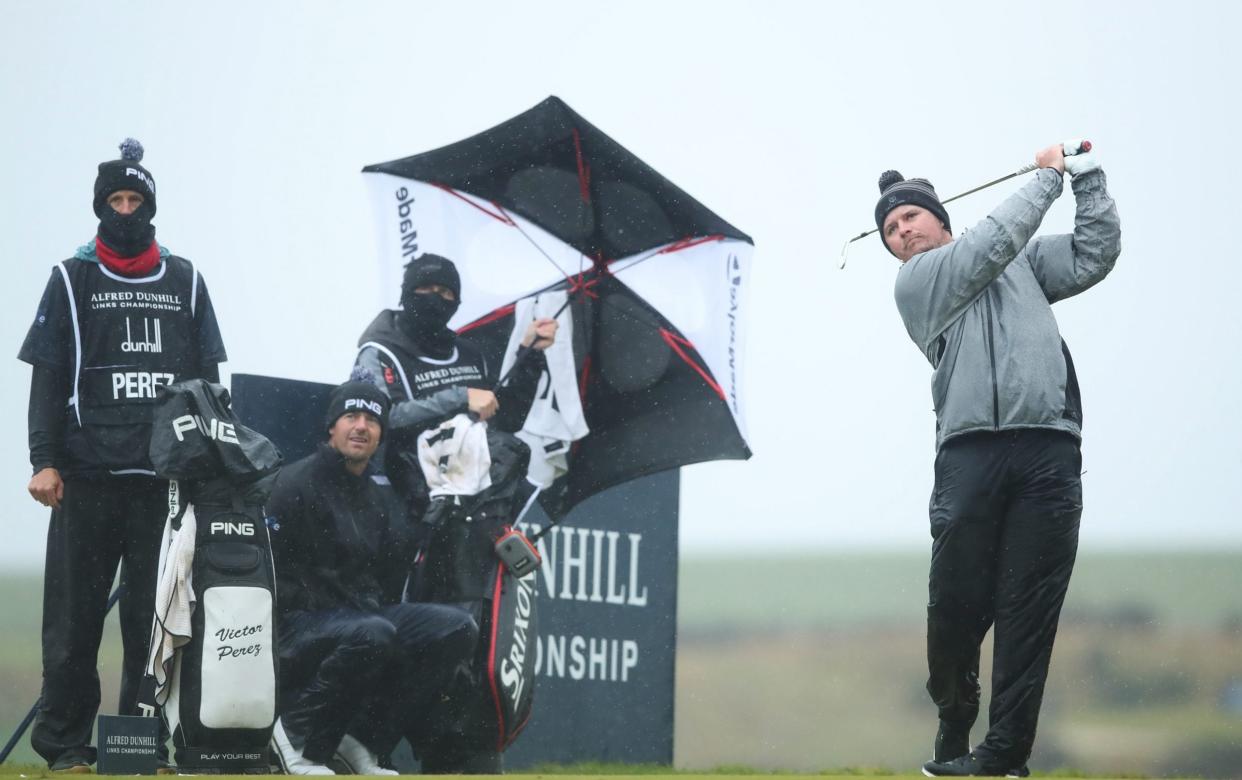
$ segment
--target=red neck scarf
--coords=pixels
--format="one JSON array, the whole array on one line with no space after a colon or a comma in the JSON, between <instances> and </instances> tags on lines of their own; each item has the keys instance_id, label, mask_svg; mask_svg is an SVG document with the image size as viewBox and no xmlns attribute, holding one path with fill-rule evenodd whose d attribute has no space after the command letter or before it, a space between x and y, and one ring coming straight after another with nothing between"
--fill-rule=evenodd
<instances>
[{"instance_id":1,"label":"red neck scarf","mask_svg":"<svg viewBox=\"0 0 1242 780\"><path fill-rule=\"evenodd\" d=\"M96 242L96 254L103 265L110 270L123 276L130 277L146 276L158 265L160 258L160 252L157 244L154 240L147 248L135 256L127 258L120 256L97 237Z\"/></svg>"}]
</instances>

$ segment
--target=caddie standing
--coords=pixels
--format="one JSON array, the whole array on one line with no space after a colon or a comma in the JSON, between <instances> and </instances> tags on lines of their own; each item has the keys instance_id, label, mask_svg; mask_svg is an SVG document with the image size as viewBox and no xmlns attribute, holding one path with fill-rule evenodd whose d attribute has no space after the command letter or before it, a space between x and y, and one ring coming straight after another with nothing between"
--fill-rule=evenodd
<instances>
[{"instance_id":1,"label":"caddie standing","mask_svg":"<svg viewBox=\"0 0 1242 780\"><path fill-rule=\"evenodd\" d=\"M895 284L896 303L908 333L933 367L931 387L936 416L935 484L930 504L932 545L927 628L928 690L940 713L934 758L922 767L927 776L1026 775L1059 617L1075 560L1082 507L1080 438L1083 414L1073 362L1050 305L1086 290L1109 274L1120 251L1119 219L1102 170L1092 153L1066 157L1059 143L1037 153L1035 177L962 237L953 239L948 215L927 179L904 180L895 170L883 174L874 217L887 249L902 262ZM971 749L970 732L978 713L980 645L989 629L995 629L989 727L983 741ZM1070 173L1077 205L1074 233L1033 237L1048 209L1062 192L1064 172Z\"/></svg>"},{"instance_id":2,"label":"caddie standing","mask_svg":"<svg viewBox=\"0 0 1242 780\"><path fill-rule=\"evenodd\" d=\"M152 402L161 387L190 377L218 381L218 364L227 358L205 283L191 262L173 254L155 241L156 187L151 174L140 164L144 150L136 140L121 143L121 158L99 164L92 205L99 220L98 235L54 268L18 357L32 366L28 441L34 474L27 489L36 501L51 508L44 577L42 702L31 743L53 771L89 772L97 751L89 744L100 698L97 658L110 588L120 561L123 592L120 611L124 656L119 714L137 714L136 699L151 627L159 543L168 506L167 482L157 479L148 459Z\"/></svg>"}]
</instances>

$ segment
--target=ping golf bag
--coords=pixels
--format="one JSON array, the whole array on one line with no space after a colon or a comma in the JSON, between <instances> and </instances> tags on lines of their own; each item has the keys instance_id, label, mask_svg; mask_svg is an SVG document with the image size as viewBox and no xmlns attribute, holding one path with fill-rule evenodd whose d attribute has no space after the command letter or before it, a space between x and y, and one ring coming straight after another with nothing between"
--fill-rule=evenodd
<instances>
[{"instance_id":1,"label":"ping golf bag","mask_svg":"<svg viewBox=\"0 0 1242 780\"><path fill-rule=\"evenodd\" d=\"M277 663L274 570L263 508L282 457L270 441L235 420L226 388L195 379L169 386L156 403L150 454L157 473L170 480L169 502L147 673L139 703L145 712L161 714L173 740L175 762L180 770L240 773L269 771L268 745L276 716Z\"/></svg>"},{"instance_id":2,"label":"ping golf bag","mask_svg":"<svg viewBox=\"0 0 1242 780\"><path fill-rule=\"evenodd\" d=\"M419 455L430 492L429 508L420 520L424 546L413 573L412 601L461 604L472 611L480 627L480 643L472 663L471 681L460 695L463 704L456 716L439 715L437 726L456 733L435 735L432 742L457 743L456 750L499 754L513 742L529 719L533 705L536 622L535 580L540 562L534 546L510 527L530 489L525 479L530 449L518 438L462 416L420 436ZM429 760L420 754L426 769Z\"/></svg>"}]
</instances>

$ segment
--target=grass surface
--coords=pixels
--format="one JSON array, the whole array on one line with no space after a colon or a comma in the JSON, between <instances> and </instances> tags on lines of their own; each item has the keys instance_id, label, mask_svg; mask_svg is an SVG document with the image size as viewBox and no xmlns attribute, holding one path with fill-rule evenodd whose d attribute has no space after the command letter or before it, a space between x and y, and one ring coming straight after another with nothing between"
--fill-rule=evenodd
<instances>
[{"instance_id":1,"label":"grass surface","mask_svg":"<svg viewBox=\"0 0 1242 780\"><path fill-rule=\"evenodd\" d=\"M675 751L675 772L666 767L575 766L522 774L602 777L613 774L763 776L766 770L799 771L830 778L869 775L908 777L928 756L936 718L925 692L924 621L926 555L857 555L750 559L686 559L680 572ZM1242 679L1242 551L1202 553L1082 555L1076 569L1054 657L1032 769L1047 775L1067 766L1102 777L1153 776L1239 777L1242 764L1242 713L1223 710L1223 690ZM5 631L0 646L0 741L6 739L39 692L41 585L39 576L0 576ZM100 660L105 711L114 711L120 644L114 615L109 621ZM12 757L19 762L36 761L26 736ZM984 646L985 677L991 647ZM6 764L0 775L19 774Z\"/></svg>"},{"instance_id":2,"label":"grass surface","mask_svg":"<svg viewBox=\"0 0 1242 780\"><path fill-rule=\"evenodd\" d=\"M696 777L709 778L732 777L741 780L748 778L770 778L775 776L814 777L826 780L854 778L866 776L892 778L896 780L922 780L923 774L894 774L886 771L863 768L846 768L841 770L810 773L797 773L777 771L761 772L749 767L723 766L709 772L690 772L673 770L666 766L642 765L594 765L588 764L565 767L544 767L527 771L507 773L511 776L533 777L586 778L593 780L605 780L636 777L675 777L681 780L691 780ZM59 777L38 766L0 764L0 777L33 778ZM215 780L252 780L256 775L210 775ZM1097 777L1075 773L1048 775L1058 777ZM1117 775L1116 780L1135 776ZM1102 775L1097 780L1111 780Z\"/></svg>"}]
</instances>

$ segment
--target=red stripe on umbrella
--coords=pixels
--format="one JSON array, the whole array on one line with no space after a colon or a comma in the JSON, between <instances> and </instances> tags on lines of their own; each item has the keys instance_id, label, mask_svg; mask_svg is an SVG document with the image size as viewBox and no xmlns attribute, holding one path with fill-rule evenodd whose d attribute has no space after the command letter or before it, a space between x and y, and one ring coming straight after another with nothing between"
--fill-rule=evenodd
<instances>
[{"instance_id":1,"label":"red stripe on umbrella","mask_svg":"<svg viewBox=\"0 0 1242 780\"><path fill-rule=\"evenodd\" d=\"M446 185L436 182L431 182L432 185L460 199L482 212L507 225L516 227L516 222L509 217L498 204L491 202L493 207L498 211L494 212L487 209L470 199L464 196L456 190Z\"/></svg>"},{"instance_id":2,"label":"red stripe on umbrella","mask_svg":"<svg viewBox=\"0 0 1242 780\"><path fill-rule=\"evenodd\" d=\"M508 316L514 312L516 303L512 303L497 309L481 318L463 326L455 331L460 335Z\"/></svg>"},{"instance_id":3,"label":"red stripe on umbrella","mask_svg":"<svg viewBox=\"0 0 1242 780\"><path fill-rule=\"evenodd\" d=\"M726 400L726 395L717 382L681 348L683 344L694 349L693 343L665 328L660 328L660 334L669 347L686 363L697 372L700 376L722 400Z\"/></svg>"}]
</instances>

